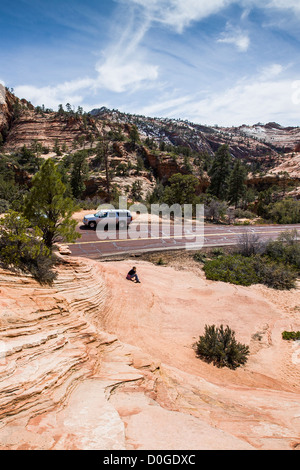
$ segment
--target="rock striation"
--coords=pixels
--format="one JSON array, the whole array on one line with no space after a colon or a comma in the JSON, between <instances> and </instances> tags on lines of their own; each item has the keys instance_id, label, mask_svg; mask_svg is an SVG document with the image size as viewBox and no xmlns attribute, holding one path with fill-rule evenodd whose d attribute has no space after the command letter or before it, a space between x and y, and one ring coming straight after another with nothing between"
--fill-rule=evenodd
<instances>
[{"instance_id":1,"label":"rock striation","mask_svg":"<svg viewBox=\"0 0 300 470\"><path fill-rule=\"evenodd\" d=\"M103 449L107 450L162 449L174 450L187 449L207 450L230 449L290 449L299 447L299 384L297 380L297 367L284 361L292 345L283 345L284 353L274 369L270 370L278 351L277 328L294 319L292 312L285 318L262 294L217 283L215 290L198 276L190 272L177 272L171 268L154 267L150 263L136 262L148 288L126 281L124 274L129 266L128 262L100 263L96 261L80 260L67 256L52 287L40 286L28 276L0 270L0 405L1 414L0 435L1 449ZM234 294L235 300L234 317L240 305L239 335L244 340L265 321L260 333L260 341L252 339L252 359L250 365L237 372L216 370L212 365L202 364L194 357L192 332L198 329L209 313L213 322L221 318ZM198 303L202 305L203 315L199 314ZM190 317L184 322L183 310ZM166 295L165 284L169 287Z\"/></svg>"},{"instance_id":2,"label":"rock striation","mask_svg":"<svg viewBox=\"0 0 300 470\"><path fill-rule=\"evenodd\" d=\"M141 192L142 197L153 191L156 179L165 184L174 173L193 174L199 179L198 193L205 192L210 183L207 173L208 163L220 145L228 145L231 155L249 165L250 174L247 183L250 187L267 188L273 185L284 187L294 185L297 192L299 188L300 174L299 164L295 155L300 144L300 132L298 127L283 127L275 123L261 124L228 128L202 125L180 120L155 118L128 114L106 108L94 109L89 113L46 110L40 107L34 108L28 101L18 99L12 92L2 87L0 107L0 145L2 154L10 154L25 146L32 149L39 145L37 156L59 158L81 149L89 150L90 177L86 183L85 198L99 197L107 198L107 179L108 175L112 186L129 195L133 184L137 185ZM108 150L107 157L108 173L105 172L102 151L98 149L99 141L105 140ZM136 128L139 138L133 144L132 139ZM171 151L176 148L176 152Z\"/></svg>"}]
</instances>

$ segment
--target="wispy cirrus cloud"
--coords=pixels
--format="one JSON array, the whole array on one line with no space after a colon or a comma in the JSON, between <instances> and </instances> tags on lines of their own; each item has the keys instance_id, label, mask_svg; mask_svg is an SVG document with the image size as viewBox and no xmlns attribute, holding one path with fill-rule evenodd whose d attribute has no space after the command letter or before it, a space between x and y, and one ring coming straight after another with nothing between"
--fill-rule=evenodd
<instances>
[{"instance_id":1,"label":"wispy cirrus cloud","mask_svg":"<svg viewBox=\"0 0 300 470\"><path fill-rule=\"evenodd\" d=\"M284 18L283 27L287 28L287 23L300 15L300 1L267 0L263 2L255 0L147 0L108 0L110 11L105 37L93 52L84 73L81 76L82 69L71 66L77 58L71 40L68 44L72 55L63 75L55 74L48 84L44 77L41 82L47 86L40 86L37 79L34 84L14 86L16 93L36 103L55 108L61 103L69 102L74 106L83 106L87 111L99 103L104 103L109 107L116 107L125 111L151 115L177 117L205 123L245 122L261 120L273 113L288 120L288 112L295 116L289 97L290 81L298 79L296 64L291 74L282 77L293 57L296 42L288 44L288 35L279 35L277 27L280 18ZM91 3L87 24L75 29L77 35L72 34L72 39L88 31L96 44L94 35L97 30L97 21L91 21L93 11ZM284 52L279 52L283 39L285 46ZM66 23L72 28L71 16ZM59 67L63 62L55 62ZM61 83L56 82L61 75Z\"/></svg>"},{"instance_id":2,"label":"wispy cirrus cloud","mask_svg":"<svg viewBox=\"0 0 300 470\"><path fill-rule=\"evenodd\" d=\"M190 121L211 125L217 124L225 126L238 126L244 124L253 124L259 121L264 122L274 121L281 122L285 121L286 125L291 125L298 119L300 99L296 100L295 96L299 97L300 80L298 84L293 79L283 76L285 68L279 64L273 64L263 68L249 78L244 77L230 87L223 90L217 90L206 93L205 97L198 94L183 96L180 100L166 98L165 100L161 99L154 108L145 106L141 111L147 115L155 111L157 116L179 118L187 115Z\"/></svg>"},{"instance_id":3,"label":"wispy cirrus cloud","mask_svg":"<svg viewBox=\"0 0 300 470\"><path fill-rule=\"evenodd\" d=\"M250 44L250 38L247 32L242 30L239 26L235 28L231 25L227 23L226 31L222 33L217 42L227 44L231 44L235 46L238 50L242 52L246 52L249 48Z\"/></svg>"},{"instance_id":4,"label":"wispy cirrus cloud","mask_svg":"<svg viewBox=\"0 0 300 470\"><path fill-rule=\"evenodd\" d=\"M282 9L284 10L289 9L295 12L300 14L300 4L298 0L269 0L266 4L267 7L272 8Z\"/></svg>"},{"instance_id":5,"label":"wispy cirrus cloud","mask_svg":"<svg viewBox=\"0 0 300 470\"><path fill-rule=\"evenodd\" d=\"M147 17L148 21L160 23L167 25L173 29L180 33L194 21L199 21L221 10L232 3L235 0L210 0L209 2L205 0L123 0L119 0L120 2L139 6L143 8L145 17Z\"/></svg>"},{"instance_id":6,"label":"wispy cirrus cloud","mask_svg":"<svg viewBox=\"0 0 300 470\"><path fill-rule=\"evenodd\" d=\"M164 24L175 30L179 33L183 33L184 29L190 26L192 22L200 21L212 15L217 13L234 4L238 5L244 9L242 16L245 18L253 8L265 9L270 10L274 9L279 10L289 10L300 15L300 2L297 0L266 0L264 3L259 0L210 0L209 2L206 0L114 0L120 3L133 6L135 5L142 8L144 16L150 22L155 22Z\"/></svg>"},{"instance_id":7,"label":"wispy cirrus cloud","mask_svg":"<svg viewBox=\"0 0 300 470\"><path fill-rule=\"evenodd\" d=\"M133 8L128 14L129 20L126 27L121 30L119 24L116 24L113 36L117 38L102 52L101 59L97 63L95 67L97 74L94 84L94 88L104 88L113 92L120 93L133 90L145 85L149 82L155 81L158 77L158 66L154 64L149 63L140 45L144 38L150 26L148 19L142 20Z\"/></svg>"}]
</instances>

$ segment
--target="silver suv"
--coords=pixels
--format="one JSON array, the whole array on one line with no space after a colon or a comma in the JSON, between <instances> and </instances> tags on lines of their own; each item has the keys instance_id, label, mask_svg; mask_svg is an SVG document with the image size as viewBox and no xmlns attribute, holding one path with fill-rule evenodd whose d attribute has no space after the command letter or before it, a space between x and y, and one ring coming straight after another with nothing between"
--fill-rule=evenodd
<instances>
[{"instance_id":1,"label":"silver suv","mask_svg":"<svg viewBox=\"0 0 300 470\"><path fill-rule=\"evenodd\" d=\"M120 210L111 209L107 210L101 210L95 214L91 214L84 216L83 223L87 226L92 229L96 228L97 224L101 223L105 227L112 228L116 227L120 229L124 229L128 227L132 220L132 216L129 210Z\"/></svg>"}]
</instances>

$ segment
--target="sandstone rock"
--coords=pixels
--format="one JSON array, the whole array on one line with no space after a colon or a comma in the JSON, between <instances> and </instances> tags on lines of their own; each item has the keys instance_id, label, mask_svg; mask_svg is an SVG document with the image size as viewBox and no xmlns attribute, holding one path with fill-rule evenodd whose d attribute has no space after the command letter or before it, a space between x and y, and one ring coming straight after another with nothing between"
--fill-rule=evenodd
<instances>
[{"instance_id":1,"label":"sandstone rock","mask_svg":"<svg viewBox=\"0 0 300 470\"><path fill-rule=\"evenodd\" d=\"M53 287L42 287L29 276L19 276L0 269L0 412L1 422L0 435L1 449L94 449L117 450L144 449L292 449L299 444L299 370L293 345L281 341L280 332L289 325L300 329L294 307L298 305L298 291L275 295L273 291L261 286L246 288L205 281L195 273L167 267L161 268L145 262L136 261L143 280L142 285L128 284L122 275L128 270L129 262L112 262L107 264L68 257L61 266ZM207 321L214 323L227 322L236 329L239 339L250 344L251 354L249 364L237 371L221 370L200 361L195 357L192 345ZM260 341L254 338L253 332L259 332Z\"/></svg>"},{"instance_id":2,"label":"sandstone rock","mask_svg":"<svg viewBox=\"0 0 300 470\"><path fill-rule=\"evenodd\" d=\"M60 245L58 248L60 254L63 255L71 255L71 251L68 246L64 245Z\"/></svg>"}]
</instances>

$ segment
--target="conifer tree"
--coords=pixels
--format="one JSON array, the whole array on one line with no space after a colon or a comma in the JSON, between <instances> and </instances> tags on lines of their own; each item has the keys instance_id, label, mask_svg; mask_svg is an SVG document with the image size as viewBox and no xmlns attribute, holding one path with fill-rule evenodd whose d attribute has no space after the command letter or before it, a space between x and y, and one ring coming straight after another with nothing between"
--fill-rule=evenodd
<instances>
[{"instance_id":1,"label":"conifer tree","mask_svg":"<svg viewBox=\"0 0 300 470\"><path fill-rule=\"evenodd\" d=\"M88 173L88 165L86 159L87 155L87 151L80 151L75 153L73 157L73 167L71 173L71 178L70 183L72 190L73 196L78 199L86 188L85 183Z\"/></svg>"},{"instance_id":2,"label":"conifer tree","mask_svg":"<svg viewBox=\"0 0 300 470\"><path fill-rule=\"evenodd\" d=\"M229 150L228 145L222 145L217 151L214 158L209 174L211 181L209 189L209 192L213 195L222 200L226 200L228 193L228 183L229 179L230 171L231 156Z\"/></svg>"},{"instance_id":3,"label":"conifer tree","mask_svg":"<svg viewBox=\"0 0 300 470\"><path fill-rule=\"evenodd\" d=\"M198 200L196 193L196 189L199 182L197 178L193 175L183 175L178 173L171 176L168 181L169 185L165 188L163 196L163 202L169 205L178 204L182 205L187 204L197 204Z\"/></svg>"},{"instance_id":4,"label":"conifer tree","mask_svg":"<svg viewBox=\"0 0 300 470\"><path fill-rule=\"evenodd\" d=\"M35 226L41 230L44 243L52 251L53 244L59 241L73 242L80 236L76 231L76 221L72 219L72 215L76 209L76 207L72 199L65 196L66 192L66 187L63 183L57 167L51 159L47 159L43 164L32 180L32 187L25 200L24 213L25 217Z\"/></svg>"},{"instance_id":5,"label":"conifer tree","mask_svg":"<svg viewBox=\"0 0 300 470\"><path fill-rule=\"evenodd\" d=\"M234 204L235 208L236 208L241 198L245 195L246 189L246 182L245 184L247 174L247 170L242 164L240 160L237 160L234 165L233 169L230 175L229 181L228 196L228 200L230 204Z\"/></svg>"},{"instance_id":6,"label":"conifer tree","mask_svg":"<svg viewBox=\"0 0 300 470\"><path fill-rule=\"evenodd\" d=\"M129 134L130 144L133 150L135 149L137 143L141 142L140 141L139 133L137 128L134 124L131 129Z\"/></svg>"}]
</instances>

